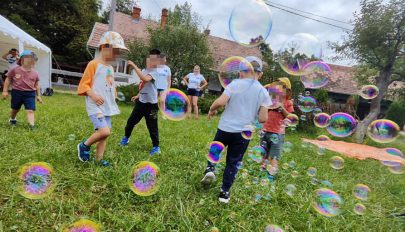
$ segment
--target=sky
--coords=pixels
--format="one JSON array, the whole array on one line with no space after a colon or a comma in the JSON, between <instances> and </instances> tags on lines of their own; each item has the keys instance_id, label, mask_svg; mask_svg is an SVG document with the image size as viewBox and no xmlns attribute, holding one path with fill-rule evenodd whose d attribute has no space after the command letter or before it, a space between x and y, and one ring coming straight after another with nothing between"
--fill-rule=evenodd
<instances>
[{"instance_id":1,"label":"sky","mask_svg":"<svg viewBox=\"0 0 405 232\"><path fill-rule=\"evenodd\" d=\"M274 51L277 51L287 39L297 33L308 33L314 35L322 43L323 55L323 59L331 63L346 65L354 65L355 61L345 60L335 61L330 59L336 54L328 47L328 42L333 42L342 41L345 32L344 30L327 25L271 7L270 8L272 19L272 29L270 35L266 41ZM232 40L228 27L229 18L234 7L241 4L247 4L250 0L187 0L191 3L193 11L197 12L203 18L203 26L209 25L212 35ZM348 22L353 19L353 13L360 10L360 0L304 0L277 0L268 2L276 4L281 4L289 7L334 19L341 21ZM186 0L140 0L136 3L142 7L141 17L151 16L153 18L160 19L161 8L172 8L177 4L183 4ZM351 29L351 25L328 20L304 13L296 12L346 28ZM104 7L107 6L110 0L103 0Z\"/></svg>"}]
</instances>

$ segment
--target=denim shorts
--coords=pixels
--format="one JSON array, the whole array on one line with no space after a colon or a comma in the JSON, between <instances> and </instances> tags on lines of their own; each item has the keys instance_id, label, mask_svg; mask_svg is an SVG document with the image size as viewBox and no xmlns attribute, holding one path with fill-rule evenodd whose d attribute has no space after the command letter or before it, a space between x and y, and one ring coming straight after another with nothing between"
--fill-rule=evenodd
<instances>
[{"instance_id":1,"label":"denim shorts","mask_svg":"<svg viewBox=\"0 0 405 232\"><path fill-rule=\"evenodd\" d=\"M265 132L264 136L260 139L260 145L266 149L266 158L270 157L271 159L280 160L282 152L284 141L284 134L280 134L269 132Z\"/></svg>"},{"instance_id":2,"label":"denim shorts","mask_svg":"<svg viewBox=\"0 0 405 232\"><path fill-rule=\"evenodd\" d=\"M89 117L93 124L95 130L97 130L103 128L110 128L112 127L111 122L111 118L110 116L106 116L95 114L94 115L90 115Z\"/></svg>"},{"instance_id":3,"label":"denim shorts","mask_svg":"<svg viewBox=\"0 0 405 232\"><path fill-rule=\"evenodd\" d=\"M24 105L25 110L31 110L35 111L36 109L36 92L34 91L28 91L12 90L11 93L11 108L14 110L20 110L22 105Z\"/></svg>"}]
</instances>

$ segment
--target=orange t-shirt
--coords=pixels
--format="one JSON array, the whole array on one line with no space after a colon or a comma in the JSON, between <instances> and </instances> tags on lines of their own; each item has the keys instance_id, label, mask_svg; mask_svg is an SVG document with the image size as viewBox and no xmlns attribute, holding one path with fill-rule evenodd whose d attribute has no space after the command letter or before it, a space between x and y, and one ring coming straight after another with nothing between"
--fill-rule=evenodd
<instances>
[{"instance_id":1,"label":"orange t-shirt","mask_svg":"<svg viewBox=\"0 0 405 232\"><path fill-rule=\"evenodd\" d=\"M278 110L270 110L268 113L268 119L263 125L263 130L267 132L270 132L280 134L285 134L285 128L283 120L285 119L284 114L283 116L282 112L278 112ZM290 113L294 112L293 103L291 100L286 100L284 103L284 108Z\"/></svg>"}]
</instances>

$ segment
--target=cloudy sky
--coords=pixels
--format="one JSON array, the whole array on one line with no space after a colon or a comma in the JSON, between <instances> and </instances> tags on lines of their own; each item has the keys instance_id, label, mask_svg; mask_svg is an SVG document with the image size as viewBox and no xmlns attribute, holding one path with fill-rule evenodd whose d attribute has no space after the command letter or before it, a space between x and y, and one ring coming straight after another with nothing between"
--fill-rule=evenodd
<instances>
[{"instance_id":1,"label":"cloudy sky","mask_svg":"<svg viewBox=\"0 0 405 232\"><path fill-rule=\"evenodd\" d=\"M354 63L350 61L330 61L329 57L335 55L327 46L327 41L341 41L345 31L341 29L327 25L271 7L270 8L273 19L273 25L271 33L267 41L274 50L278 50L285 40L297 33L309 33L315 36L322 42L324 51L324 58L332 63L337 63L349 65ZM210 23L211 34L217 36L232 40L228 27L228 20L233 9L236 5L251 0L243 0L239 1L231 0L187 0L192 4L193 10L197 12L203 19L204 26ZM360 0L327 0L323 1L317 0L283 0L270 1L275 4L281 4L289 7L334 19L341 21L348 22L353 18L353 12L359 11L360 5L359 4ZM173 8L175 4L183 4L186 0L140 0L136 2L142 7L142 17L151 16L156 19L160 18L161 7ZM295 12L324 21L346 28L351 29L351 25L328 20L304 13L295 11ZM110 0L103 0L105 7Z\"/></svg>"}]
</instances>

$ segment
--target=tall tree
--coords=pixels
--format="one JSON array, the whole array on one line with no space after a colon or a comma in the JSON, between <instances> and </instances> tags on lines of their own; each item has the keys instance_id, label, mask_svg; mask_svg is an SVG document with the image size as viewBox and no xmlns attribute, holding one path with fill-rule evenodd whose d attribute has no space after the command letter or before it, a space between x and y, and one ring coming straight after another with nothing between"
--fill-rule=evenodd
<instances>
[{"instance_id":1,"label":"tall tree","mask_svg":"<svg viewBox=\"0 0 405 232\"><path fill-rule=\"evenodd\" d=\"M361 64L369 66L370 68L378 70L378 74L375 78L376 85L379 89L379 95L375 98L371 100L371 106L369 114L359 123L355 136L356 141L360 143L364 141L365 135L369 124L376 119L380 112L381 101L387 95L388 87L393 81L405 81L405 5L402 0L391 0L387 3L381 0L362 0L360 13L354 15L354 27L352 31L348 32L346 37L342 44L336 43L332 46L340 56L356 59Z\"/></svg>"},{"instance_id":2,"label":"tall tree","mask_svg":"<svg viewBox=\"0 0 405 232\"><path fill-rule=\"evenodd\" d=\"M71 63L76 63L80 61L84 61L89 58L85 47L87 39L95 22L99 20L98 12L100 8L100 0L49 0L45 1L37 0L3 0L0 9L0 14L6 17L18 26L51 48L55 57L60 61Z\"/></svg>"},{"instance_id":3,"label":"tall tree","mask_svg":"<svg viewBox=\"0 0 405 232\"><path fill-rule=\"evenodd\" d=\"M134 5L135 1L136 2L138 1L128 0L116 0L116 11L130 15L132 14L132 9ZM102 20L100 20L104 23L108 24L109 18L109 13L111 9L111 5L110 3L102 13L101 16Z\"/></svg>"}]
</instances>

